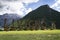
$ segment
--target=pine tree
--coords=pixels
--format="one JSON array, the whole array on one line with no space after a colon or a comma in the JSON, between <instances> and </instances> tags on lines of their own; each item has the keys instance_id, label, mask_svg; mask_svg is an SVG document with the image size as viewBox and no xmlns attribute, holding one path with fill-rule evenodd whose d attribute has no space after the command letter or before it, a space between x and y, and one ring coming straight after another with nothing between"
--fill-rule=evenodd
<instances>
[{"instance_id":1,"label":"pine tree","mask_svg":"<svg viewBox=\"0 0 60 40\"><path fill-rule=\"evenodd\" d=\"M8 31L7 20L7 18L5 18L4 21L4 31Z\"/></svg>"},{"instance_id":2,"label":"pine tree","mask_svg":"<svg viewBox=\"0 0 60 40\"><path fill-rule=\"evenodd\" d=\"M12 25L10 30L13 31L11 30L15 30L14 23L14 19L12 19Z\"/></svg>"},{"instance_id":3,"label":"pine tree","mask_svg":"<svg viewBox=\"0 0 60 40\"><path fill-rule=\"evenodd\" d=\"M47 29L46 28L45 16L44 16L41 22L41 26L42 24L41 29L43 30Z\"/></svg>"},{"instance_id":4,"label":"pine tree","mask_svg":"<svg viewBox=\"0 0 60 40\"><path fill-rule=\"evenodd\" d=\"M53 21L51 25L51 30L56 29L56 25Z\"/></svg>"}]
</instances>

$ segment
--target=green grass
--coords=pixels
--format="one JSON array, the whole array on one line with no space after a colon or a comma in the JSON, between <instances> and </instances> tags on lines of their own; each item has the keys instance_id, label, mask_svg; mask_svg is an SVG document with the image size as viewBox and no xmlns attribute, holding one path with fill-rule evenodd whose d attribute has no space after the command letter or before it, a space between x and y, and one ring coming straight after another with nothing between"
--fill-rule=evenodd
<instances>
[{"instance_id":1,"label":"green grass","mask_svg":"<svg viewBox=\"0 0 60 40\"><path fill-rule=\"evenodd\" d=\"M39 30L37 31L0 31L0 40L60 40L60 30Z\"/></svg>"}]
</instances>

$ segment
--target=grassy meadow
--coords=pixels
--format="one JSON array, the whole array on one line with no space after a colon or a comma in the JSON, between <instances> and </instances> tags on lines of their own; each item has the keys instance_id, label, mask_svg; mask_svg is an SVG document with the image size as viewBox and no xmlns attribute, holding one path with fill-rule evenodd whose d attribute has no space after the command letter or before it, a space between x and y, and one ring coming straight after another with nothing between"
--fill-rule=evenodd
<instances>
[{"instance_id":1,"label":"grassy meadow","mask_svg":"<svg viewBox=\"0 0 60 40\"><path fill-rule=\"evenodd\" d=\"M60 30L40 30L34 31L36 30L32 31L28 30L30 31L0 31L0 40L60 40Z\"/></svg>"}]
</instances>

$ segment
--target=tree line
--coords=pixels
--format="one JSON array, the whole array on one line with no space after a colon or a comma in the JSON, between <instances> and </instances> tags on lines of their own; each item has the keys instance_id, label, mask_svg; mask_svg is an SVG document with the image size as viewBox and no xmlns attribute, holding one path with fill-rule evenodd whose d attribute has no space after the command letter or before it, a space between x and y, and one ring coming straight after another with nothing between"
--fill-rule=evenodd
<instances>
[{"instance_id":1,"label":"tree line","mask_svg":"<svg viewBox=\"0 0 60 40\"><path fill-rule=\"evenodd\" d=\"M4 31L11 31L18 30L16 31L23 30L41 30L52 29L50 30L56 29L56 25L55 22L51 22L51 25L50 26L46 24L45 20L44 19L40 20L28 20L30 19L26 20L18 20L15 22L13 18L12 21L11 25L8 26L7 23L7 18L5 18L4 20L4 24L3 28L4 26Z\"/></svg>"}]
</instances>

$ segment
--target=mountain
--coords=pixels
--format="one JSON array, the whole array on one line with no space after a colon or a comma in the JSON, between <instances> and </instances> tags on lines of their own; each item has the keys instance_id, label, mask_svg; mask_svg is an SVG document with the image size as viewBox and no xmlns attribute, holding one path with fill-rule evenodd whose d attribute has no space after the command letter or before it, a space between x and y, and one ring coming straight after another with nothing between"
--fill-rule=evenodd
<instances>
[{"instance_id":1,"label":"mountain","mask_svg":"<svg viewBox=\"0 0 60 40\"><path fill-rule=\"evenodd\" d=\"M52 17L47 19L51 19L56 20L53 18L55 18L60 15L60 13L57 11L51 8L47 5L42 5L44 6L41 6L35 10L34 10L26 15L23 19L29 19L27 18L31 19L35 19L33 20L38 19L40 19L44 17L48 18L46 17ZM35 18L36 19L33 18L34 16Z\"/></svg>"},{"instance_id":2,"label":"mountain","mask_svg":"<svg viewBox=\"0 0 60 40\"><path fill-rule=\"evenodd\" d=\"M36 9L32 11L22 18L22 20L26 20L27 22L27 20L32 21L30 20L35 21L35 20L38 21L38 20L43 21L44 20L46 24L46 25L51 26L52 23L54 22L57 29L60 29L60 12L57 11L51 8L47 5L43 5L41 6ZM25 24L26 24L26 23L25 22Z\"/></svg>"},{"instance_id":3,"label":"mountain","mask_svg":"<svg viewBox=\"0 0 60 40\"><path fill-rule=\"evenodd\" d=\"M15 25L14 25L14 28L16 26L16 27L19 27L20 29L23 29L26 30L26 29L29 29L32 30L32 29L53 29L54 28L60 29L60 12L57 11L49 7L48 5L43 5L32 11L22 18L20 20L18 20L19 21L18 23L16 22L14 23ZM20 22L20 23L19 22ZM19 23L19 24L18 24Z\"/></svg>"},{"instance_id":4,"label":"mountain","mask_svg":"<svg viewBox=\"0 0 60 40\"><path fill-rule=\"evenodd\" d=\"M19 15L15 14L9 14L5 13L7 14L0 15L0 27L4 25L4 20L6 17L7 21L7 25L10 25L11 24L13 19L15 20L15 21L20 19L21 17Z\"/></svg>"}]
</instances>

